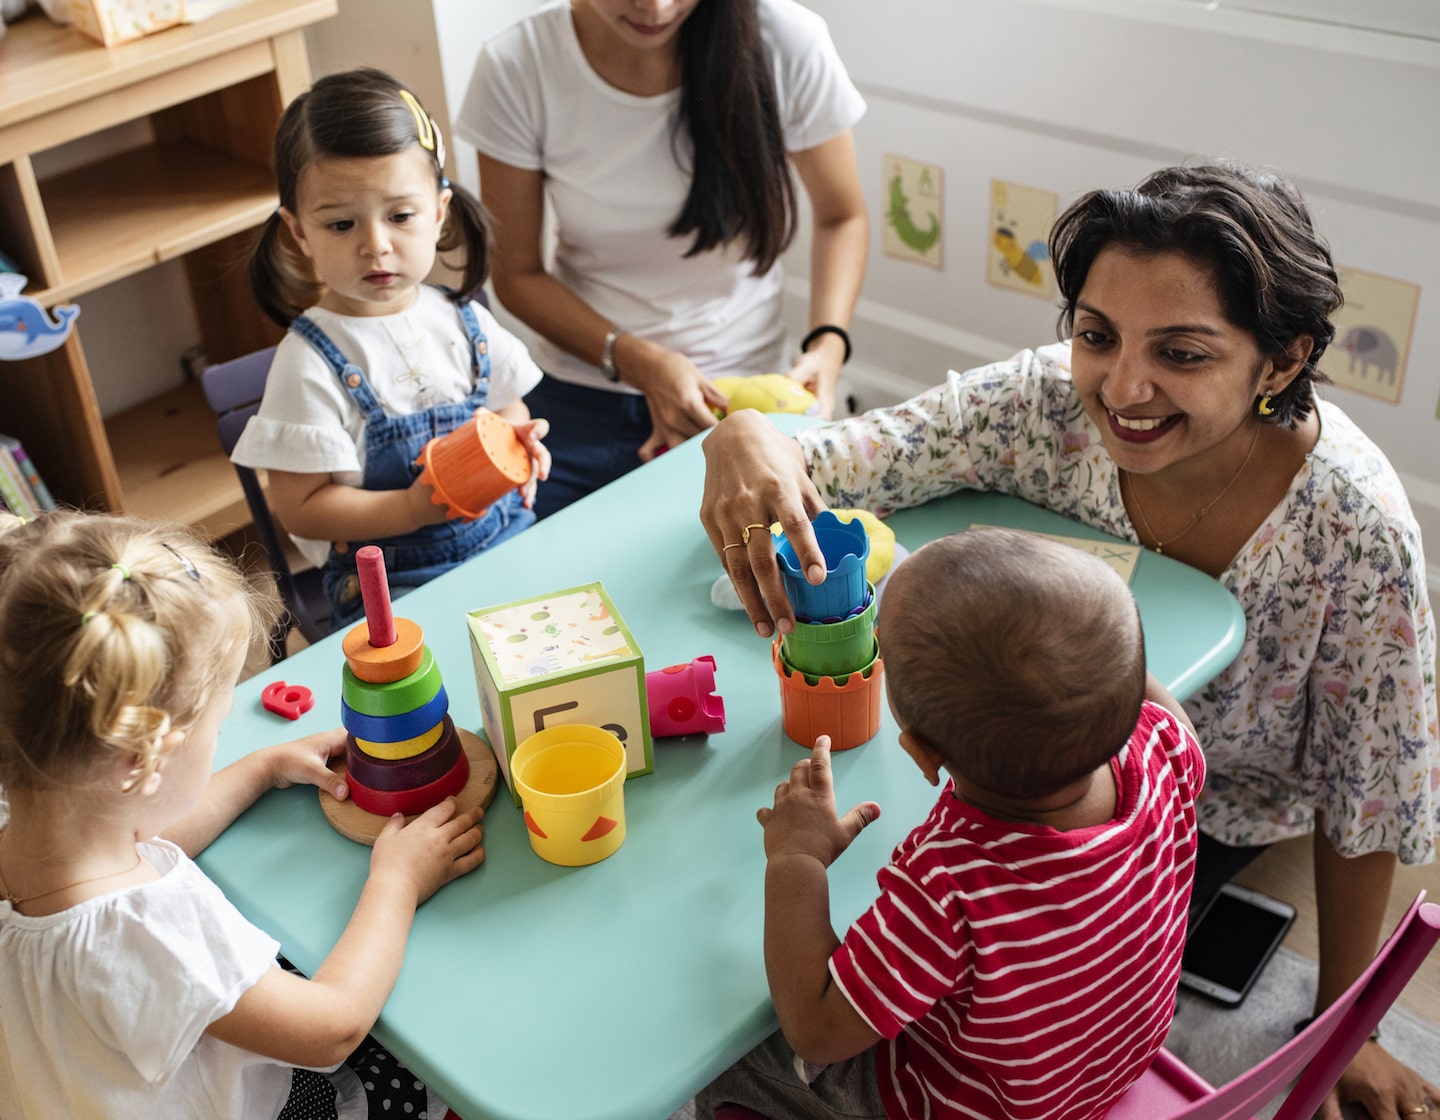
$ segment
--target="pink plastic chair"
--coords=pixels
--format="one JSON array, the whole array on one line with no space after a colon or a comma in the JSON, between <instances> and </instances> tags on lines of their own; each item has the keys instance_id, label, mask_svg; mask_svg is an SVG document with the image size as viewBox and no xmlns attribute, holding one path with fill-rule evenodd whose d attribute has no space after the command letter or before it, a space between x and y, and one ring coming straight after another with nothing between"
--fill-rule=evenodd
<instances>
[{"instance_id":1,"label":"pink plastic chair","mask_svg":"<svg viewBox=\"0 0 1440 1120\"><path fill-rule=\"evenodd\" d=\"M1161 1049L1145 1074L1112 1107L1105 1120L1250 1120L1255 1110L1273 1100L1299 1075L1273 1120L1308 1120L1333 1086L1440 937L1440 906L1427 903L1422 889L1368 968L1335 1003L1271 1056L1219 1089L1212 1087L1167 1050ZM725 1105L717 1110L715 1120L768 1120L762 1115L741 1106Z\"/></svg>"}]
</instances>

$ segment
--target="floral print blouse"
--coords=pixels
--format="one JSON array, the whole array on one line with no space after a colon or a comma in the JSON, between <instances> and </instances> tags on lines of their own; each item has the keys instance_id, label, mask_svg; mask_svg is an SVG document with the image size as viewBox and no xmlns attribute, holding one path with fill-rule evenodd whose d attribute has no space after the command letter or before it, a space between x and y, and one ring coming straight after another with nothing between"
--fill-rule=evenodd
<instances>
[{"instance_id":1,"label":"floral print blouse","mask_svg":"<svg viewBox=\"0 0 1440 1120\"><path fill-rule=\"evenodd\" d=\"M1406 864L1432 860L1440 817L1440 749L1435 682L1436 637L1427 594L1419 530L1397 477L1380 450L1333 403L1319 402L1320 437L1289 490L1220 576L1248 619L1245 641L1234 663L1187 703L1206 754L1208 775L1199 806L1202 829L1230 845L1259 845L1309 833L1321 808L1331 842L1342 856L1388 850ZM1010 494L1117 537L1139 543L1119 493L1118 472L1069 381L1070 344L1059 343L962 374L907 402L798 433L811 476L830 506L888 513L968 487Z\"/></svg>"}]
</instances>

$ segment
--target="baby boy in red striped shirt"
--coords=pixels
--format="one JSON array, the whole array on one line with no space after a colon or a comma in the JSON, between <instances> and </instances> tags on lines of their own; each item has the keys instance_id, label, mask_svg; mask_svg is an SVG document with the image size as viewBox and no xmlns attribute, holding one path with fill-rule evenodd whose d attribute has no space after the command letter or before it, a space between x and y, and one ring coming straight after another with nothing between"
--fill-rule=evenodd
<instances>
[{"instance_id":1,"label":"baby boy in red striped shirt","mask_svg":"<svg viewBox=\"0 0 1440 1120\"><path fill-rule=\"evenodd\" d=\"M1100 1116L1139 1077L1161 1045L1173 1015L1198 833L1194 809L1205 768L1189 717L1146 669L1139 616L1127 586L1103 561L1060 542L1008 530L980 528L931 542L894 570L881 602L879 629L887 690L904 750L941 795L928 817L902 841L878 876L880 896L840 940L830 925L826 869L880 810L870 802L837 816L824 737L759 816L766 833L765 963L781 1029L705 1090L696 1101L701 1118L729 1100L779 1120L829 1116L1086 1120Z\"/></svg>"}]
</instances>

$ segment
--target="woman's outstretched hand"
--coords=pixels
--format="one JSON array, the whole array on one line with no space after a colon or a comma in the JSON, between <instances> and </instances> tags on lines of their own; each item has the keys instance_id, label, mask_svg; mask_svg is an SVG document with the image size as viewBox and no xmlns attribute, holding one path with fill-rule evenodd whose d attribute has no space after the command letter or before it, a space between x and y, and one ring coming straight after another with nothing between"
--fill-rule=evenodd
<instances>
[{"instance_id":1,"label":"woman's outstretched hand","mask_svg":"<svg viewBox=\"0 0 1440 1120\"><path fill-rule=\"evenodd\" d=\"M652 434L638 451L640 459L646 463L668 447L674 447L717 423L714 409L724 409L729 401L686 356L627 334L621 336L616 345L616 361L625 381L637 388L645 395L653 426Z\"/></svg>"},{"instance_id":2,"label":"woman's outstretched hand","mask_svg":"<svg viewBox=\"0 0 1440 1120\"><path fill-rule=\"evenodd\" d=\"M825 577L825 562L809 522L826 507L808 474L799 445L779 432L761 413L747 408L731 414L706 436L702 448L707 462L700 520L748 615L760 636L789 632L794 626L794 613L783 586L768 526L778 521L790 541L810 583L819 584Z\"/></svg>"}]
</instances>

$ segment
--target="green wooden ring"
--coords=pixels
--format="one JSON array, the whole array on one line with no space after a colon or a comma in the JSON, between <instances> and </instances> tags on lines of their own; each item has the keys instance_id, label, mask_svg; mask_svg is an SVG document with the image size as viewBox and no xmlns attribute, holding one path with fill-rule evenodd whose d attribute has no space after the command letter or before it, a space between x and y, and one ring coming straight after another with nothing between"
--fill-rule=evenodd
<instances>
[{"instance_id":1,"label":"green wooden ring","mask_svg":"<svg viewBox=\"0 0 1440 1120\"><path fill-rule=\"evenodd\" d=\"M419 668L409 675L396 681L380 684L365 682L355 675L348 664L343 667L343 700L355 711L365 715L382 716L400 715L424 706L437 694L442 685L442 674L428 645L424 650Z\"/></svg>"},{"instance_id":2,"label":"green wooden ring","mask_svg":"<svg viewBox=\"0 0 1440 1120\"><path fill-rule=\"evenodd\" d=\"M359 740L365 740L374 743L395 743L413 739L442 722L448 710L448 697L443 686L432 700L420 708L394 716L373 716L355 711L342 699L341 708L342 726Z\"/></svg>"}]
</instances>

